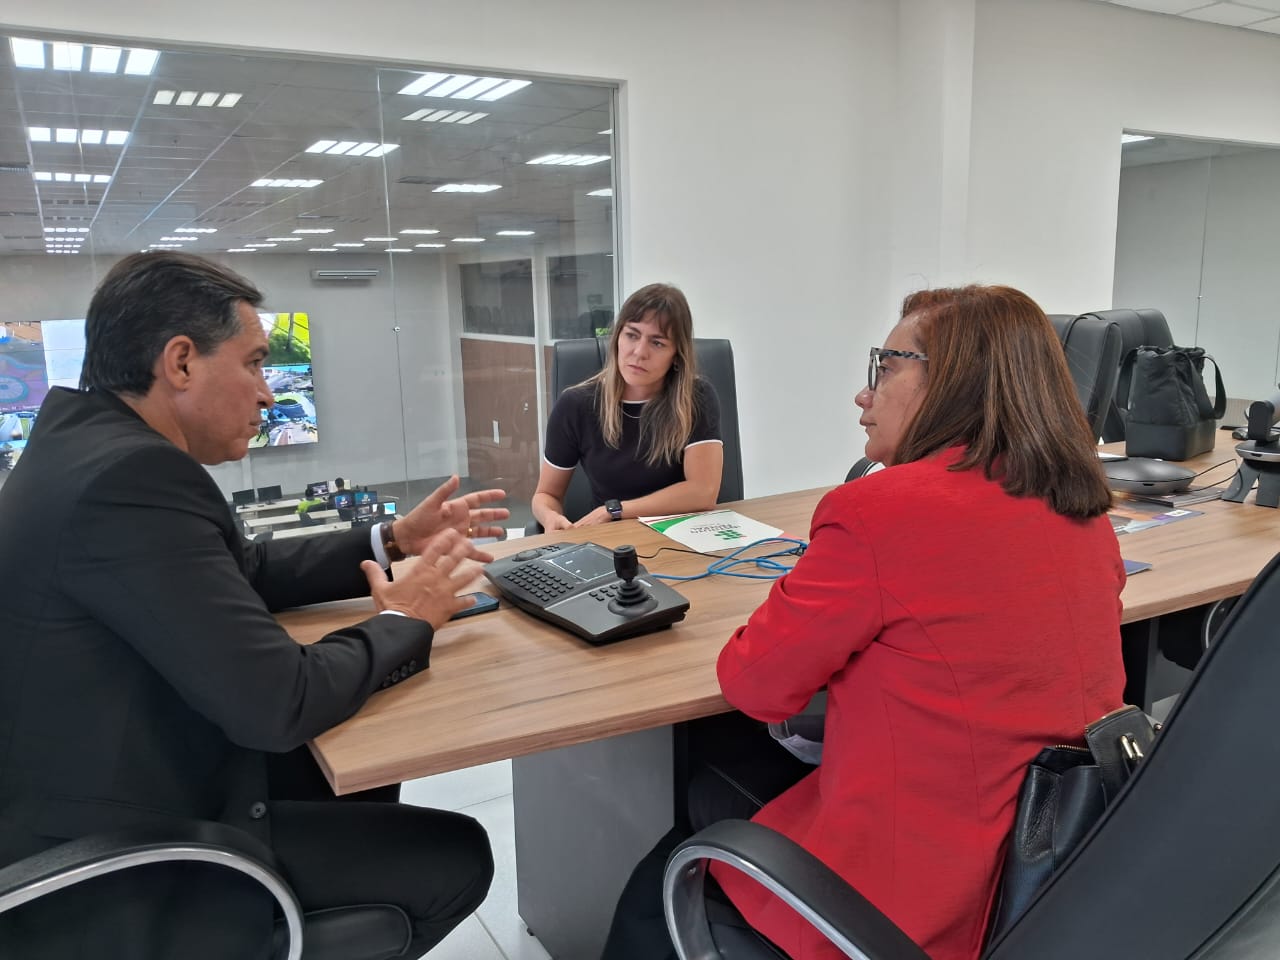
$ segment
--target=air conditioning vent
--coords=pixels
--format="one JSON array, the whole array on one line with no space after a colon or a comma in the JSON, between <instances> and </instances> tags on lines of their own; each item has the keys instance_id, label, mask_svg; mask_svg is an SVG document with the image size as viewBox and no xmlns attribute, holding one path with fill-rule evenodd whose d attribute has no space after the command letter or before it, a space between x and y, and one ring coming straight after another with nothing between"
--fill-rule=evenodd
<instances>
[{"instance_id":1,"label":"air conditioning vent","mask_svg":"<svg viewBox=\"0 0 1280 960\"><path fill-rule=\"evenodd\" d=\"M369 281L378 276L380 272L378 269L354 269L350 270L330 269L312 269L311 276L313 280L322 281Z\"/></svg>"},{"instance_id":2,"label":"air conditioning vent","mask_svg":"<svg viewBox=\"0 0 1280 960\"><path fill-rule=\"evenodd\" d=\"M0 161L0 172L19 173L28 173L30 168L29 163L22 161Z\"/></svg>"}]
</instances>

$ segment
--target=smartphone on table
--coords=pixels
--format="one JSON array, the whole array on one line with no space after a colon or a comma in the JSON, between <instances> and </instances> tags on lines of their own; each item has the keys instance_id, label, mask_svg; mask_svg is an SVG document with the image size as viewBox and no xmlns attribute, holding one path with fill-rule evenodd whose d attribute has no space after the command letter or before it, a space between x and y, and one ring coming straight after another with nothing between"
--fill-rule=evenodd
<instances>
[{"instance_id":1,"label":"smartphone on table","mask_svg":"<svg viewBox=\"0 0 1280 960\"><path fill-rule=\"evenodd\" d=\"M495 610L499 607L499 601L487 593L481 592L477 592L464 595L475 599L475 604L454 614L450 619L455 620Z\"/></svg>"}]
</instances>

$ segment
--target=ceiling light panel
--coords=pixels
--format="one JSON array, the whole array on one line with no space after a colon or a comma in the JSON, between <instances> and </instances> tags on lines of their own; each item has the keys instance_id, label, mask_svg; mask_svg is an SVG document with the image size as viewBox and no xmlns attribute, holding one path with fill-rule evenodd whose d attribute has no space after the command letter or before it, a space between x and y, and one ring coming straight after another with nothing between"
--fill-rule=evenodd
<instances>
[{"instance_id":1,"label":"ceiling light panel","mask_svg":"<svg viewBox=\"0 0 1280 960\"><path fill-rule=\"evenodd\" d=\"M497 236L510 237L526 237L535 235L535 231L529 230L501 230L496 233Z\"/></svg>"},{"instance_id":2,"label":"ceiling light panel","mask_svg":"<svg viewBox=\"0 0 1280 960\"><path fill-rule=\"evenodd\" d=\"M319 140L306 148L305 153L339 156L359 157L363 156L372 157L379 157L398 149L399 144L394 144L345 140L341 141L329 140Z\"/></svg>"},{"instance_id":3,"label":"ceiling light panel","mask_svg":"<svg viewBox=\"0 0 1280 960\"><path fill-rule=\"evenodd\" d=\"M423 228L406 228L400 230L399 233L403 235L434 235L440 232L438 229Z\"/></svg>"},{"instance_id":4,"label":"ceiling light panel","mask_svg":"<svg viewBox=\"0 0 1280 960\"><path fill-rule=\"evenodd\" d=\"M328 234L334 232L334 228L299 228L292 231L295 234Z\"/></svg>"},{"instance_id":5,"label":"ceiling light panel","mask_svg":"<svg viewBox=\"0 0 1280 960\"><path fill-rule=\"evenodd\" d=\"M548 154L526 161L530 165L552 165L575 166L586 166L607 161L611 159L609 155L565 154Z\"/></svg>"},{"instance_id":6,"label":"ceiling light panel","mask_svg":"<svg viewBox=\"0 0 1280 960\"><path fill-rule=\"evenodd\" d=\"M476 113L469 113L465 110L437 110L433 108L427 108L423 110L416 110L406 116L402 116L401 120L419 120L423 123L455 123L465 125L483 119L490 114Z\"/></svg>"},{"instance_id":7,"label":"ceiling light panel","mask_svg":"<svg viewBox=\"0 0 1280 960\"><path fill-rule=\"evenodd\" d=\"M477 184L455 183L448 183L434 188L433 192L485 193L500 189L502 185L492 184Z\"/></svg>"},{"instance_id":8,"label":"ceiling light panel","mask_svg":"<svg viewBox=\"0 0 1280 960\"><path fill-rule=\"evenodd\" d=\"M49 171L33 171L32 176L34 180L41 182L96 184L108 184L111 180L111 176L104 174L95 174Z\"/></svg>"},{"instance_id":9,"label":"ceiling light panel","mask_svg":"<svg viewBox=\"0 0 1280 960\"><path fill-rule=\"evenodd\" d=\"M203 227L180 227L175 229L175 233L208 234L217 233L217 228Z\"/></svg>"},{"instance_id":10,"label":"ceiling light panel","mask_svg":"<svg viewBox=\"0 0 1280 960\"><path fill-rule=\"evenodd\" d=\"M290 188L310 189L323 183L323 179L299 179L277 178L262 178L251 183L250 186L257 187Z\"/></svg>"},{"instance_id":11,"label":"ceiling light panel","mask_svg":"<svg viewBox=\"0 0 1280 960\"><path fill-rule=\"evenodd\" d=\"M153 105L191 107L216 107L227 108L234 107L242 98L244 94L203 91L177 91L169 89L161 89L156 92L153 98Z\"/></svg>"},{"instance_id":12,"label":"ceiling light panel","mask_svg":"<svg viewBox=\"0 0 1280 960\"><path fill-rule=\"evenodd\" d=\"M403 95L436 97L493 102L529 85L531 81L502 78L484 77L464 74L424 73L397 92Z\"/></svg>"},{"instance_id":13,"label":"ceiling light panel","mask_svg":"<svg viewBox=\"0 0 1280 960\"><path fill-rule=\"evenodd\" d=\"M43 41L35 39L12 37L10 43L15 66L28 69L51 69L74 72L84 71L103 74L120 74L138 76L148 76L153 72L159 57L159 51L140 48L122 48L106 45L92 45L63 41Z\"/></svg>"},{"instance_id":14,"label":"ceiling light panel","mask_svg":"<svg viewBox=\"0 0 1280 960\"><path fill-rule=\"evenodd\" d=\"M586 196L599 197L613 197L613 192L612 188L602 188L597 190L589 191Z\"/></svg>"},{"instance_id":15,"label":"ceiling light panel","mask_svg":"<svg viewBox=\"0 0 1280 960\"><path fill-rule=\"evenodd\" d=\"M105 141L107 145L122 146L129 140L130 132L122 130L81 129L64 127L54 128L39 126L27 127L28 139L33 143L45 143L54 142L62 144L100 145Z\"/></svg>"}]
</instances>

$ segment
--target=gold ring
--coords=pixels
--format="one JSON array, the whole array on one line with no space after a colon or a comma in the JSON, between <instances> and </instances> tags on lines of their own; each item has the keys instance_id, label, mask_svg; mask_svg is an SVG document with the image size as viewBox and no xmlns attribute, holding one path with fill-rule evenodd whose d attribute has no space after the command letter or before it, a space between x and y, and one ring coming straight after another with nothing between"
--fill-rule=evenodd
<instances>
[{"instance_id":1,"label":"gold ring","mask_svg":"<svg viewBox=\"0 0 1280 960\"><path fill-rule=\"evenodd\" d=\"M467 530L467 537L470 538L473 536L473 528L469 526Z\"/></svg>"}]
</instances>

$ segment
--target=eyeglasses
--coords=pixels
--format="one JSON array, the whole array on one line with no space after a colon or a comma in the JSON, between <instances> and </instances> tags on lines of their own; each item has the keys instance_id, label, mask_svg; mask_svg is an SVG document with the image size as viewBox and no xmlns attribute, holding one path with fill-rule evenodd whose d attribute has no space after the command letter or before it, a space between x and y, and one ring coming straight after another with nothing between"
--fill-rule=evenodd
<instances>
[{"instance_id":1,"label":"eyeglasses","mask_svg":"<svg viewBox=\"0 0 1280 960\"><path fill-rule=\"evenodd\" d=\"M894 357L927 362L928 358L925 354L908 351L873 347L870 351L867 386L870 391L876 391L880 375L881 358Z\"/></svg>"}]
</instances>

